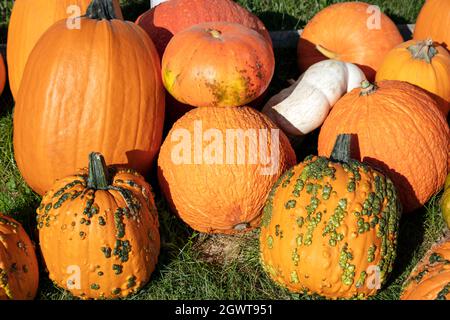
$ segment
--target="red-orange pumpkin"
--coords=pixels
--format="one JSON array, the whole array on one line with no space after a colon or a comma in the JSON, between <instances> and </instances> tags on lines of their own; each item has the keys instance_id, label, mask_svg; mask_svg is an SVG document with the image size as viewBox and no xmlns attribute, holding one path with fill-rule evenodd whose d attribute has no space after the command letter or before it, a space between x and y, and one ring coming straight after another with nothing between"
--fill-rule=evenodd
<instances>
[{"instance_id":1,"label":"red-orange pumpkin","mask_svg":"<svg viewBox=\"0 0 450 320\"><path fill-rule=\"evenodd\" d=\"M174 34L200 23L209 22L232 22L241 24L257 31L262 35L271 43L271 38L263 23L254 15L231 0L172 0L163 3L142 14L136 21L149 35L155 43L157 49L161 58L167 45Z\"/></svg>"},{"instance_id":2,"label":"red-orange pumpkin","mask_svg":"<svg viewBox=\"0 0 450 320\"><path fill-rule=\"evenodd\" d=\"M272 48L269 44L259 33L240 24L224 22L200 24L180 32L174 36L167 47L162 60L162 72L163 82L167 90L179 101L196 107L232 107L245 105L259 97L267 88L273 75L275 62Z\"/></svg>"},{"instance_id":3,"label":"red-orange pumpkin","mask_svg":"<svg viewBox=\"0 0 450 320\"><path fill-rule=\"evenodd\" d=\"M345 2L332 5L319 12L305 27L298 44L298 65L303 72L313 64L328 58L354 63L361 67L368 79L373 80L376 72L382 62L384 57L390 50L404 41L396 26L389 17L381 12L375 7L370 7L368 3L358 2Z\"/></svg>"},{"instance_id":4,"label":"red-orange pumpkin","mask_svg":"<svg viewBox=\"0 0 450 320\"><path fill-rule=\"evenodd\" d=\"M148 172L160 147L164 117L164 91L161 79L159 58L153 44L145 32L135 24L118 19L111 19L114 15L112 0L107 0L109 5L99 12L93 6L87 17L80 18L81 29L67 29L65 21L61 21L51 27L40 39L29 58L17 99L14 115L14 147L16 163L27 183L39 194L46 193L56 179L66 176L85 165L85 156L95 149L104 154L109 164L119 164L133 168L142 173ZM99 0L94 0L92 4L99 5Z\"/></svg>"},{"instance_id":5,"label":"red-orange pumpkin","mask_svg":"<svg viewBox=\"0 0 450 320\"><path fill-rule=\"evenodd\" d=\"M439 43L448 50L450 50L450 28L449 24L450 18L450 1L446 0L427 0L421 10L417 19L413 36L415 40L424 40L430 37L435 41Z\"/></svg>"}]
</instances>

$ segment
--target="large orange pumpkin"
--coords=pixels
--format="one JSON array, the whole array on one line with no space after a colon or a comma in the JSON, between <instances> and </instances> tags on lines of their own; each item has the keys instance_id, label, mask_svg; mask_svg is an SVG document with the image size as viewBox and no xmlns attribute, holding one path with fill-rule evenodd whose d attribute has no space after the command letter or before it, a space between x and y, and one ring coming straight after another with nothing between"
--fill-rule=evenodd
<instances>
[{"instance_id":1,"label":"large orange pumpkin","mask_svg":"<svg viewBox=\"0 0 450 320\"><path fill-rule=\"evenodd\" d=\"M6 71L2 55L0 53L0 94L2 93L5 85L6 79Z\"/></svg>"},{"instance_id":2,"label":"large orange pumpkin","mask_svg":"<svg viewBox=\"0 0 450 320\"><path fill-rule=\"evenodd\" d=\"M15 0L8 29L7 58L10 86L13 97L17 97L25 66L29 56L36 43L45 31L56 22L62 19L75 18L78 12L74 6L78 6L80 15L84 14L91 0ZM114 0L116 16L122 18L119 2L119 0Z\"/></svg>"},{"instance_id":3,"label":"large orange pumpkin","mask_svg":"<svg viewBox=\"0 0 450 320\"><path fill-rule=\"evenodd\" d=\"M162 146L158 160L158 176L161 187L172 208L189 226L198 231L208 233L222 233L229 234L258 227L261 217L261 211L271 187L282 173L296 163L295 154L287 138L268 117L249 107L225 108L210 107L212 108L197 108L188 112L174 124Z\"/></svg>"},{"instance_id":4,"label":"large orange pumpkin","mask_svg":"<svg viewBox=\"0 0 450 320\"><path fill-rule=\"evenodd\" d=\"M103 157L98 153L91 153L89 157L89 167L80 171L76 174L57 181L43 198L37 212L37 218L41 251L51 279L59 286L68 290L73 294L84 299L91 298L112 298L125 297L139 290L149 279L156 265L160 247L159 225L157 212L150 186L145 182L143 177L133 170L114 167L106 167Z\"/></svg>"},{"instance_id":5,"label":"large orange pumpkin","mask_svg":"<svg viewBox=\"0 0 450 320\"><path fill-rule=\"evenodd\" d=\"M27 183L40 195L48 191L55 179L65 176L84 166L84 157L93 149L103 153L110 164L126 165L144 173L148 171L160 147L164 117L164 93L160 72L160 62L153 44L144 31L133 23L107 18L114 15L109 6L109 12L96 12L94 5L88 17L81 18L81 30L69 30L63 20L49 29L40 40L30 56L16 103L14 115L14 147L16 163Z\"/></svg>"},{"instance_id":6,"label":"large orange pumpkin","mask_svg":"<svg viewBox=\"0 0 450 320\"><path fill-rule=\"evenodd\" d=\"M403 291L401 295L401 300L450 300L450 238L447 237L433 246L427 253L414 269L403 285Z\"/></svg>"},{"instance_id":7,"label":"large orange pumpkin","mask_svg":"<svg viewBox=\"0 0 450 320\"><path fill-rule=\"evenodd\" d=\"M345 2L328 6L317 14L305 27L298 44L298 62L300 69L304 71L314 64L327 58L336 59L357 64L362 69L369 80L373 80L376 72L381 64L385 55L398 44L402 43L403 39L396 26L387 16L368 4L361 2Z\"/></svg>"},{"instance_id":8,"label":"large orange pumpkin","mask_svg":"<svg viewBox=\"0 0 450 320\"><path fill-rule=\"evenodd\" d=\"M260 236L261 261L264 268L274 281L294 292L314 293L329 298L365 298L376 293L386 281L392 269L396 253L397 234L401 211L401 206L393 183L381 173L374 169L350 158L350 135L342 135L338 138L331 158L311 156L285 173L277 182L273 188L266 203Z\"/></svg>"},{"instance_id":9,"label":"large orange pumpkin","mask_svg":"<svg viewBox=\"0 0 450 320\"><path fill-rule=\"evenodd\" d=\"M443 115L438 108L436 101L420 88L405 82L397 81L383 81L374 86L367 82L363 83L362 88L357 88L347 94L336 103L323 125L320 132L318 144L319 155L330 156L333 146L333 142L339 134L344 133L354 134L357 138L352 147L352 155L359 160L381 170L392 179L400 195L405 212L409 212L423 205L431 196L439 191L443 185L449 169L450 135L449 127Z\"/></svg>"},{"instance_id":10,"label":"large orange pumpkin","mask_svg":"<svg viewBox=\"0 0 450 320\"><path fill-rule=\"evenodd\" d=\"M172 0L163 3L142 14L136 21L149 35L155 43L157 49L161 58L168 43L175 34L181 31L200 23L209 22L229 22L238 23L255 30L265 37L265 39L271 44L271 38L263 23L254 15L231 0Z\"/></svg>"},{"instance_id":11,"label":"large orange pumpkin","mask_svg":"<svg viewBox=\"0 0 450 320\"><path fill-rule=\"evenodd\" d=\"M38 264L33 244L21 225L16 221L10 217L0 214L0 300L30 300L34 298L38 289L39 275Z\"/></svg>"},{"instance_id":12,"label":"large orange pumpkin","mask_svg":"<svg viewBox=\"0 0 450 320\"><path fill-rule=\"evenodd\" d=\"M416 22L414 31L413 38L417 40L424 40L431 37L435 41L439 43L448 50L450 50L450 30L449 26L450 16L450 1L446 0L426 0L426 1L420 12Z\"/></svg>"},{"instance_id":13,"label":"large orange pumpkin","mask_svg":"<svg viewBox=\"0 0 450 320\"><path fill-rule=\"evenodd\" d=\"M414 40L408 41L396 47L388 53L383 62L376 75L376 81L387 80L396 80L405 81L418 86L430 92L436 99L442 111L447 115L449 110L450 92L450 54L442 47L436 44L431 39L420 41Z\"/></svg>"},{"instance_id":14,"label":"large orange pumpkin","mask_svg":"<svg viewBox=\"0 0 450 320\"><path fill-rule=\"evenodd\" d=\"M178 33L173 37L167 47L162 60L162 75L164 84L169 93L175 97L180 102L199 107L231 107L244 105L258 98L268 87L273 75L275 62L273 51L269 43L257 32L239 24L223 22L200 24Z\"/></svg>"}]
</instances>

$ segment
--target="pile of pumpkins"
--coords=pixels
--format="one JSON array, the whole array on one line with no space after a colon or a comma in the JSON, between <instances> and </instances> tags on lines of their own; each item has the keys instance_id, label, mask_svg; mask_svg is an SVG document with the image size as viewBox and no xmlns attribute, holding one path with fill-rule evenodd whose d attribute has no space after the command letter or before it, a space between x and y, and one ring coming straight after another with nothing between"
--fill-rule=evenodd
<instances>
[{"instance_id":1,"label":"pile of pumpkins","mask_svg":"<svg viewBox=\"0 0 450 320\"><path fill-rule=\"evenodd\" d=\"M372 12L364 2L345 2L326 7L307 24L298 43L298 65L303 74L292 85L268 100L261 112L249 105L262 101L274 73L275 61L270 35L260 20L231 0L168 0L141 15L135 23L123 21L118 0L15 0L9 28L7 51L10 88L16 102L14 113L14 153L19 170L30 187L43 197L37 212L39 247L51 281L82 299L124 298L144 287L157 263L160 247L158 215L150 185L145 180L157 158L157 177L162 191L173 212L195 230L205 233L234 234L260 228L261 265L274 282L294 292L316 294L329 298L366 298L375 294L385 283L394 265L400 216L420 207L441 190L449 170L450 133L447 118L450 98L449 1L427 0L418 18L413 40L404 42L395 24L382 12ZM0 216L0 299L33 299L37 293L39 270L33 245L20 224L7 216ZM435 245L406 281L403 299L450 299L450 238ZM318 154L298 163L289 139L303 136L320 127ZM450 226L450 183L447 178L441 209ZM72 21L66 15L71 4L87 13L80 18L75 9ZM0 58L0 89L5 83L5 68ZM169 130L163 143L164 119Z\"/></svg>"}]
</instances>

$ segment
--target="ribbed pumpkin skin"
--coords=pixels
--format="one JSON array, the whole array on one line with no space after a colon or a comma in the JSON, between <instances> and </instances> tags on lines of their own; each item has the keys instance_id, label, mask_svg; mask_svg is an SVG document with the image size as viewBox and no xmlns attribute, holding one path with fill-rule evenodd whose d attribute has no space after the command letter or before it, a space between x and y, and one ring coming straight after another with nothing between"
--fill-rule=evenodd
<instances>
[{"instance_id":1,"label":"ribbed pumpkin skin","mask_svg":"<svg viewBox=\"0 0 450 320\"><path fill-rule=\"evenodd\" d=\"M450 300L450 238L447 237L439 243L434 245L427 253L414 269L408 278L405 282L403 291L401 296L401 300Z\"/></svg>"},{"instance_id":2,"label":"ribbed pumpkin skin","mask_svg":"<svg viewBox=\"0 0 450 320\"><path fill-rule=\"evenodd\" d=\"M56 22L60 20L69 18L73 14L67 12L69 6L74 5L79 6L83 15L92 0L15 0L8 29L7 55L9 79L11 90L13 97L17 98L19 88L28 57L37 42L44 32ZM116 16L122 18L119 1L113 0L116 10Z\"/></svg>"},{"instance_id":3,"label":"ribbed pumpkin skin","mask_svg":"<svg viewBox=\"0 0 450 320\"><path fill-rule=\"evenodd\" d=\"M161 58L168 43L175 34L181 31L198 24L206 22L227 22L238 23L257 31L271 44L271 39L269 33L262 22L254 15L233 1L229 0L173 0L163 3L142 14L135 22L146 31L154 42Z\"/></svg>"},{"instance_id":4,"label":"ribbed pumpkin skin","mask_svg":"<svg viewBox=\"0 0 450 320\"><path fill-rule=\"evenodd\" d=\"M409 212L423 205L430 197L441 189L448 171L450 140L449 128L443 115L439 110L435 101L423 90L405 82L397 81L383 81L376 84L380 87L373 93L366 96L360 96L361 89L355 89L340 99L330 112L321 129L318 144L319 155L330 156L333 146L333 142L340 133L347 133L356 135L358 141L352 147L352 154L355 158L383 171L390 176L398 190L405 212Z\"/></svg>"},{"instance_id":5,"label":"ribbed pumpkin skin","mask_svg":"<svg viewBox=\"0 0 450 320\"><path fill-rule=\"evenodd\" d=\"M232 107L245 105L262 95L269 85L274 72L275 60L272 48L266 40L255 31L238 24L230 23L215 22L196 25L175 35L170 42L167 47L162 60L162 76L164 84L169 93L180 102L199 107Z\"/></svg>"},{"instance_id":6,"label":"ribbed pumpkin skin","mask_svg":"<svg viewBox=\"0 0 450 320\"><path fill-rule=\"evenodd\" d=\"M416 40L423 40L431 37L435 41L439 43L448 50L450 50L450 29L447 22L450 21L450 2L447 0L426 0L426 1L420 12L416 22L413 37Z\"/></svg>"},{"instance_id":7,"label":"ribbed pumpkin skin","mask_svg":"<svg viewBox=\"0 0 450 320\"><path fill-rule=\"evenodd\" d=\"M441 209L443 216L444 219L449 229L450 229L450 174L446 177L446 181L444 187L444 191L441 200Z\"/></svg>"},{"instance_id":8,"label":"ribbed pumpkin skin","mask_svg":"<svg viewBox=\"0 0 450 320\"><path fill-rule=\"evenodd\" d=\"M2 93L5 85L6 79L6 71L2 55L0 55L0 94Z\"/></svg>"},{"instance_id":9,"label":"ribbed pumpkin skin","mask_svg":"<svg viewBox=\"0 0 450 320\"><path fill-rule=\"evenodd\" d=\"M380 25L381 29L368 29L367 22L373 13L372 10L368 12L369 4L358 2L345 2L328 6L317 14L305 27L298 44L297 55L298 53L298 63L301 71L305 71L312 65L327 58L316 49L314 45L319 45L337 54L336 59L357 64L362 69L369 80L373 80L376 72L381 64L384 57L389 51L397 45L404 41L395 24L391 21L389 17L381 13Z\"/></svg>"},{"instance_id":10,"label":"ribbed pumpkin skin","mask_svg":"<svg viewBox=\"0 0 450 320\"><path fill-rule=\"evenodd\" d=\"M397 232L400 213L400 205L394 185L380 173L367 166L354 161L346 165L333 162L324 157L314 157L310 156L283 175L273 187L265 207L260 236L261 260L264 268L273 280L291 291L312 293L334 299L341 298L363 298L376 294L375 279L375 266L379 267L380 274L379 283L383 284L391 271L396 254Z\"/></svg>"},{"instance_id":11,"label":"ribbed pumpkin skin","mask_svg":"<svg viewBox=\"0 0 450 320\"><path fill-rule=\"evenodd\" d=\"M0 214L0 300L30 300L34 299L38 288L39 276L38 264L33 244L21 225L16 221L10 217Z\"/></svg>"},{"instance_id":12,"label":"ribbed pumpkin skin","mask_svg":"<svg viewBox=\"0 0 450 320\"><path fill-rule=\"evenodd\" d=\"M85 158L93 149L101 152L110 164L124 164L144 174L148 171L160 147L164 117L164 94L160 73L160 63L155 49L151 41L142 29L132 23L119 20L99 21L83 18L81 22L81 30L68 30L63 22L57 23L41 39L30 56L16 104L14 115L14 148L17 164L27 183L40 195L49 190L55 179L66 176L85 165Z\"/></svg>"},{"instance_id":13,"label":"ribbed pumpkin skin","mask_svg":"<svg viewBox=\"0 0 450 320\"><path fill-rule=\"evenodd\" d=\"M268 117L249 107L227 108L213 108L197 108L188 112L174 124L161 148L158 160L158 177L163 193L170 203L172 210L180 216L182 220L195 230L206 233L220 233L229 234L236 233L245 229L249 230L258 226L261 218L261 211L271 187L283 172L295 164L296 159L295 154L286 136L272 123ZM273 163L269 158L267 164L262 163L260 152L257 161L250 161L249 156L250 145L247 139L244 146L239 144L226 143L226 129L255 129L257 136L260 129L267 129L267 138L262 139L258 138L257 148L267 147L265 154L270 157L277 146L271 136L271 129L276 129L279 133L279 161ZM202 133L207 133L210 128L221 133L223 138L223 146L222 163L214 162L213 158L208 156L206 147L216 141L214 137L205 141L197 139L194 135L195 121L201 121ZM185 130L192 135L191 150L191 163L177 163L173 161L172 154L179 155L180 137L176 135ZM195 148L199 148L204 151L204 157L199 161L194 160ZM225 147L235 151L234 157L227 160ZM265 168L269 169L272 164L279 164L273 171L266 175L262 174ZM245 154L245 161L239 162L237 156L238 152Z\"/></svg>"},{"instance_id":14,"label":"ribbed pumpkin skin","mask_svg":"<svg viewBox=\"0 0 450 320\"><path fill-rule=\"evenodd\" d=\"M449 111L450 91L450 54L442 47L438 45L432 45L437 51L435 56L431 58L430 64L424 60L414 58L412 54L407 48L413 45L416 45L420 42L416 40L410 40L398 46L388 53L376 75L376 81L389 80L394 80L405 81L420 87L435 95L442 111L447 115Z\"/></svg>"},{"instance_id":15,"label":"ribbed pumpkin skin","mask_svg":"<svg viewBox=\"0 0 450 320\"><path fill-rule=\"evenodd\" d=\"M145 182L142 176L131 170L118 169L114 175L112 186L119 190L95 190L86 188L88 170L81 170L77 174L57 181L52 188L43 198L37 212L40 246L50 278L59 286L84 299L114 298L125 297L139 290L149 279L156 265L160 247L159 226L158 217L150 185Z\"/></svg>"}]
</instances>

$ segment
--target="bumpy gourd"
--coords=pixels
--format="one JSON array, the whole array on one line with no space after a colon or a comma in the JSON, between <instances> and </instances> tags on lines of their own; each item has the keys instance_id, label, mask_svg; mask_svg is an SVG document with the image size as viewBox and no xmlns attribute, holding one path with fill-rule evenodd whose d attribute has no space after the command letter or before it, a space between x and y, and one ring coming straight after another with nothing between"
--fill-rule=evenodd
<instances>
[{"instance_id":1,"label":"bumpy gourd","mask_svg":"<svg viewBox=\"0 0 450 320\"><path fill-rule=\"evenodd\" d=\"M319 127L323 122L333 106L342 95L358 87L362 81L366 79L364 74L358 67L353 64L334 60L327 60L316 63L312 66L292 85L271 98L263 108L263 112L269 116L284 132L290 135L303 135L308 133Z\"/></svg>"},{"instance_id":2,"label":"bumpy gourd","mask_svg":"<svg viewBox=\"0 0 450 320\"><path fill-rule=\"evenodd\" d=\"M97 153L91 153L89 157L89 167L80 171L76 174L57 181L43 199L37 211L37 220L41 251L51 279L59 286L69 291L74 295L83 299L91 298L96 299L125 297L138 291L149 279L156 265L160 247L159 225L157 212L150 186L135 170L112 167L106 167L103 157Z\"/></svg>"},{"instance_id":3,"label":"bumpy gourd","mask_svg":"<svg viewBox=\"0 0 450 320\"><path fill-rule=\"evenodd\" d=\"M449 229L450 229L450 174L449 174L446 179L444 187L444 191L441 200L441 209L443 217Z\"/></svg>"},{"instance_id":4,"label":"bumpy gourd","mask_svg":"<svg viewBox=\"0 0 450 320\"><path fill-rule=\"evenodd\" d=\"M334 299L341 298L365 298L374 294L386 281L392 269L396 253L397 236L401 207L396 190L391 180L378 171L365 164L350 159L350 135L339 135L331 158L312 156L307 157L304 161L286 172L273 187L265 206L260 236L261 261L264 268L274 281L293 292L301 292L319 295Z\"/></svg>"},{"instance_id":5,"label":"bumpy gourd","mask_svg":"<svg viewBox=\"0 0 450 320\"><path fill-rule=\"evenodd\" d=\"M38 263L33 244L21 225L11 217L0 214L0 300L30 300L34 298L38 289L39 277Z\"/></svg>"},{"instance_id":6,"label":"bumpy gourd","mask_svg":"<svg viewBox=\"0 0 450 320\"><path fill-rule=\"evenodd\" d=\"M401 296L401 300L450 300L450 238L447 237L432 247L414 269L404 284Z\"/></svg>"}]
</instances>

